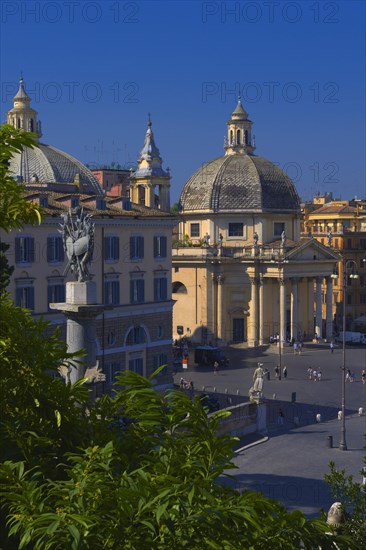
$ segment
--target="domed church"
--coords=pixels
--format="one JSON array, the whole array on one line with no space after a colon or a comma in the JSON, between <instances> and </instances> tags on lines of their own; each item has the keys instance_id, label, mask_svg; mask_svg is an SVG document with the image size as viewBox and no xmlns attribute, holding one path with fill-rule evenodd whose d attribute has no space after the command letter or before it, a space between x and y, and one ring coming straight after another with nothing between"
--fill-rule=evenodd
<instances>
[{"instance_id":1,"label":"domed church","mask_svg":"<svg viewBox=\"0 0 366 550\"><path fill-rule=\"evenodd\" d=\"M330 248L311 238L300 239L300 200L293 182L284 172L273 163L255 154L256 144L252 129L253 124L239 99L228 123L228 135L224 143L225 154L202 165L187 181L182 191L179 202L180 214L179 235L173 245L173 298L176 302L174 308L173 334L176 339L182 335L189 336L194 342L221 344L247 341L250 347L267 343L270 337L278 335L282 344L288 339L312 338L315 332L320 336L331 339L333 330L332 307L332 273L338 257ZM322 320L322 303L326 303L326 318ZM326 277L326 292L322 295L322 282Z\"/></svg>"}]
</instances>

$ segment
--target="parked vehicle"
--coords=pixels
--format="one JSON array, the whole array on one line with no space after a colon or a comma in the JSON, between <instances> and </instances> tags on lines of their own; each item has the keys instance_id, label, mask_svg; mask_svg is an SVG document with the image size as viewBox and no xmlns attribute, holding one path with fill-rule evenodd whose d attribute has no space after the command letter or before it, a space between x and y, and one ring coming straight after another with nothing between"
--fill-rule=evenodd
<instances>
[{"instance_id":1,"label":"parked vehicle","mask_svg":"<svg viewBox=\"0 0 366 550\"><path fill-rule=\"evenodd\" d=\"M348 344L362 344L366 345L366 334L365 334L358 332L350 331L346 331L345 334L345 342ZM336 342L343 343L343 332L342 330L336 338L335 337Z\"/></svg>"},{"instance_id":2,"label":"parked vehicle","mask_svg":"<svg viewBox=\"0 0 366 550\"><path fill-rule=\"evenodd\" d=\"M194 358L195 363L197 364L213 366L216 360L219 363L220 367L228 365L228 360L221 349L217 347L207 346L200 346L195 349Z\"/></svg>"}]
</instances>

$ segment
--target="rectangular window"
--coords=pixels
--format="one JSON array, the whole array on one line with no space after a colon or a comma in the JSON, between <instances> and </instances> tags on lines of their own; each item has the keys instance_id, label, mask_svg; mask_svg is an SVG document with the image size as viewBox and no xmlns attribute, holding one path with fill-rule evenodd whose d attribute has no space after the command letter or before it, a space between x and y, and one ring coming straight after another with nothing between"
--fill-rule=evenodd
<instances>
[{"instance_id":1,"label":"rectangular window","mask_svg":"<svg viewBox=\"0 0 366 550\"><path fill-rule=\"evenodd\" d=\"M165 365L163 369L160 371L159 376L161 376L165 374L167 374L168 368L167 362L168 362L167 354L163 353L162 354L154 355L153 360L153 367L154 371L160 367L161 366Z\"/></svg>"},{"instance_id":2,"label":"rectangular window","mask_svg":"<svg viewBox=\"0 0 366 550\"><path fill-rule=\"evenodd\" d=\"M34 301L35 295L33 286L22 286L16 288L16 305L19 307L25 308L30 310L34 310Z\"/></svg>"},{"instance_id":3,"label":"rectangular window","mask_svg":"<svg viewBox=\"0 0 366 550\"><path fill-rule=\"evenodd\" d=\"M15 238L15 247L16 263L33 263L35 255L35 249L34 238L29 236L20 236Z\"/></svg>"},{"instance_id":4,"label":"rectangular window","mask_svg":"<svg viewBox=\"0 0 366 550\"><path fill-rule=\"evenodd\" d=\"M106 306L107 305L118 305L120 302L120 284L119 280L109 280L105 281L105 295L104 297Z\"/></svg>"},{"instance_id":5,"label":"rectangular window","mask_svg":"<svg viewBox=\"0 0 366 550\"><path fill-rule=\"evenodd\" d=\"M63 241L61 236L48 236L47 239L47 259L48 263L60 263L64 261L64 252Z\"/></svg>"},{"instance_id":6,"label":"rectangular window","mask_svg":"<svg viewBox=\"0 0 366 550\"><path fill-rule=\"evenodd\" d=\"M274 236L277 237L281 237L282 232L285 231L285 223L283 222L275 222L274 225ZM317 232L317 228L316 227L315 232Z\"/></svg>"},{"instance_id":7,"label":"rectangular window","mask_svg":"<svg viewBox=\"0 0 366 550\"><path fill-rule=\"evenodd\" d=\"M144 294L144 289L145 291L144 285L145 281L142 279L134 279L130 280L130 303L140 303L144 302L145 299Z\"/></svg>"},{"instance_id":8,"label":"rectangular window","mask_svg":"<svg viewBox=\"0 0 366 550\"><path fill-rule=\"evenodd\" d=\"M366 294L360 294L360 304L364 304L362 305L366 304Z\"/></svg>"},{"instance_id":9,"label":"rectangular window","mask_svg":"<svg viewBox=\"0 0 366 550\"><path fill-rule=\"evenodd\" d=\"M143 358L135 358L129 360L129 370L141 375L143 375Z\"/></svg>"},{"instance_id":10,"label":"rectangular window","mask_svg":"<svg viewBox=\"0 0 366 550\"><path fill-rule=\"evenodd\" d=\"M136 260L143 259L144 257L144 238L141 236L131 236L130 239L130 259L132 260Z\"/></svg>"},{"instance_id":11,"label":"rectangular window","mask_svg":"<svg viewBox=\"0 0 366 550\"><path fill-rule=\"evenodd\" d=\"M117 236L105 236L104 241L104 251L105 261L118 261L119 259L119 237Z\"/></svg>"},{"instance_id":12,"label":"rectangular window","mask_svg":"<svg viewBox=\"0 0 366 550\"><path fill-rule=\"evenodd\" d=\"M228 237L243 237L244 235L244 229L243 223L239 223L235 222L236 223L229 223L228 226Z\"/></svg>"},{"instance_id":13,"label":"rectangular window","mask_svg":"<svg viewBox=\"0 0 366 550\"><path fill-rule=\"evenodd\" d=\"M167 252L167 237L165 236L154 236L154 258L166 258Z\"/></svg>"},{"instance_id":14,"label":"rectangular window","mask_svg":"<svg viewBox=\"0 0 366 550\"><path fill-rule=\"evenodd\" d=\"M167 278L165 277L154 278L154 300L156 301L160 301L167 300Z\"/></svg>"},{"instance_id":15,"label":"rectangular window","mask_svg":"<svg viewBox=\"0 0 366 550\"><path fill-rule=\"evenodd\" d=\"M347 305L352 305L352 296L353 295L349 294L347 296Z\"/></svg>"},{"instance_id":16,"label":"rectangular window","mask_svg":"<svg viewBox=\"0 0 366 550\"><path fill-rule=\"evenodd\" d=\"M105 363L105 369L104 367L106 378L106 383L107 385L111 385L115 383L116 382L116 378L121 372L121 363L119 362L109 362Z\"/></svg>"},{"instance_id":17,"label":"rectangular window","mask_svg":"<svg viewBox=\"0 0 366 550\"><path fill-rule=\"evenodd\" d=\"M361 238L360 241L360 248L364 250L366 250L366 240L365 238Z\"/></svg>"},{"instance_id":18,"label":"rectangular window","mask_svg":"<svg viewBox=\"0 0 366 550\"><path fill-rule=\"evenodd\" d=\"M200 235L200 224L198 223L191 223L190 226L190 237L199 237Z\"/></svg>"},{"instance_id":19,"label":"rectangular window","mask_svg":"<svg viewBox=\"0 0 366 550\"><path fill-rule=\"evenodd\" d=\"M347 249L352 249L352 239L347 239Z\"/></svg>"},{"instance_id":20,"label":"rectangular window","mask_svg":"<svg viewBox=\"0 0 366 550\"><path fill-rule=\"evenodd\" d=\"M59 283L53 284L52 283L48 285L48 303L58 303L65 302L65 286L63 283Z\"/></svg>"}]
</instances>

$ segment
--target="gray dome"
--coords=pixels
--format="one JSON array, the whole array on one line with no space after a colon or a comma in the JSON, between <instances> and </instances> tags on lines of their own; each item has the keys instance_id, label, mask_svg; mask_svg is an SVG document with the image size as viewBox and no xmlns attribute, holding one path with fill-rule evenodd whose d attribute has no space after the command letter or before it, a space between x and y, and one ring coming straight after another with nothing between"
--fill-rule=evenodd
<instances>
[{"instance_id":1,"label":"gray dome","mask_svg":"<svg viewBox=\"0 0 366 550\"><path fill-rule=\"evenodd\" d=\"M294 185L290 178L279 168L269 161L259 156L244 154L233 154L217 158L203 165L200 169L196 171L186 183L181 194L180 203L183 212L207 210L217 212L233 211L268 212L300 212L300 200Z\"/></svg>"},{"instance_id":2,"label":"gray dome","mask_svg":"<svg viewBox=\"0 0 366 550\"><path fill-rule=\"evenodd\" d=\"M46 184L51 183L55 184L62 183L73 183L76 175L80 175L80 191L89 194L102 194L102 190L97 179L89 169L79 161L70 155L51 146L43 144L39 144L36 148L24 147L21 153L14 154L10 164L10 169L13 174L18 177L25 183L37 182Z\"/></svg>"}]
</instances>

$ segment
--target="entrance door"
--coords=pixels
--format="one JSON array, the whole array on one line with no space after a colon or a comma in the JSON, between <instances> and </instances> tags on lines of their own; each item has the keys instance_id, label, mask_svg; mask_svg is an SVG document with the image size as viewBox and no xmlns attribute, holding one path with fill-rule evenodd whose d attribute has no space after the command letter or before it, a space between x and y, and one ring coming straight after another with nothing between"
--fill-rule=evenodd
<instances>
[{"instance_id":1,"label":"entrance door","mask_svg":"<svg viewBox=\"0 0 366 550\"><path fill-rule=\"evenodd\" d=\"M236 342L243 342L245 338L244 337L244 318L234 318L233 321L233 341Z\"/></svg>"}]
</instances>

